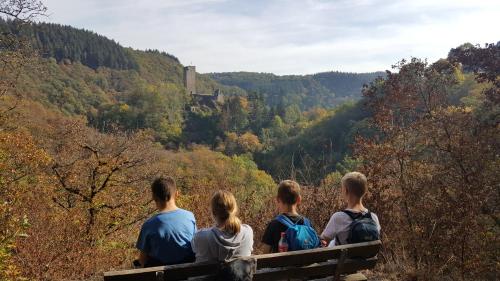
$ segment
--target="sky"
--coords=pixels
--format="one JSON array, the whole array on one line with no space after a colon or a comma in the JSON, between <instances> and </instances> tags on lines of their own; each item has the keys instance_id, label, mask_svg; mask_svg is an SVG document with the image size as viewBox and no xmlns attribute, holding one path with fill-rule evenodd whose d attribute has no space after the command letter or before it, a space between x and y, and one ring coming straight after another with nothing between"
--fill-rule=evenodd
<instances>
[{"instance_id":1,"label":"sky","mask_svg":"<svg viewBox=\"0 0 500 281\"><path fill-rule=\"evenodd\" d=\"M53 22L90 30L115 40L124 46L136 49L156 49L175 55L185 65L196 65L198 73L240 71L268 72L278 74L308 74L334 70L354 72L369 72L389 69L400 59L413 57L426 58L431 62L446 56L449 50L466 42L483 44L500 41L500 1L495 0L278 0L44 0L49 14L43 21Z\"/></svg>"}]
</instances>

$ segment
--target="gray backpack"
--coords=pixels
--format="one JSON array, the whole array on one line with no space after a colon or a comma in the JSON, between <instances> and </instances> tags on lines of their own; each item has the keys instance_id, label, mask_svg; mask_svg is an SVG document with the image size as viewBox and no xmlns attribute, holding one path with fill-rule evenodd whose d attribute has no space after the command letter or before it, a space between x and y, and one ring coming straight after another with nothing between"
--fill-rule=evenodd
<instances>
[{"instance_id":1,"label":"gray backpack","mask_svg":"<svg viewBox=\"0 0 500 281\"><path fill-rule=\"evenodd\" d=\"M223 263L219 272L216 277L215 281L250 281L253 279L253 275L256 269L256 260L251 258L247 259L238 259L238 258Z\"/></svg>"}]
</instances>

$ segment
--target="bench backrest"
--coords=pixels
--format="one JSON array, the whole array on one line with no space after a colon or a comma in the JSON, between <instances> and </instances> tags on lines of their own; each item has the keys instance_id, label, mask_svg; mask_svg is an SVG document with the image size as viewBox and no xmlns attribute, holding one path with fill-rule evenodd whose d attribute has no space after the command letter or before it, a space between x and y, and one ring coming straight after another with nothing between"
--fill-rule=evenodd
<instances>
[{"instance_id":1,"label":"bench backrest","mask_svg":"<svg viewBox=\"0 0 500 281\"><path fill-rule=\"evenodd\" d=\"M377 261L376 256L379 251L381 243L380 241L369 242L332 247L282 253L258 255L242 258L243 259L254 259L256 262L257 270L254 276L254 280L280 280L284 278L321 277L331 276L341 273L352 273L362 269L369 269L374 267ZM220 269L220 263L209 262L211 263L191 263L147 268L108 272L104 273L104 281L131 281L184 280L190 277L203 277L203 280L211 280Z\"/></svg>"}]
</instances>

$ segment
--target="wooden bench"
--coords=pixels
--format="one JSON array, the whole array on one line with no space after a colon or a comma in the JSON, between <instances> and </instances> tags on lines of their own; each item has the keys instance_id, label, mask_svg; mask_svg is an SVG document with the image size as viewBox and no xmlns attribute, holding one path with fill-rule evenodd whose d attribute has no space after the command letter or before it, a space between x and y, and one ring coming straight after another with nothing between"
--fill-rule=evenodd
<instances>
[{"instance_id":1,"label":"wooden bench","mask_svg":"<svg viewBox=\"0 0 500 281\"><path fill-rule=\"evenodd\" d=\"M319 278L332 277L339 278L340 274L350 274L363 269L371 269L376 265L377 259L376 255L379 251L381 245L380 241L369 242L325 248L282 253L258 255L241 258L242 259L254 259L256 262L256 269L253 280L259 281L295 279ZM189 263L183 264L127 270L106 272L104 274L104 281L130 281L185 280L188 278L195 280L213 280L220 268L221 263Z\"/></svg>"}]
</instances>

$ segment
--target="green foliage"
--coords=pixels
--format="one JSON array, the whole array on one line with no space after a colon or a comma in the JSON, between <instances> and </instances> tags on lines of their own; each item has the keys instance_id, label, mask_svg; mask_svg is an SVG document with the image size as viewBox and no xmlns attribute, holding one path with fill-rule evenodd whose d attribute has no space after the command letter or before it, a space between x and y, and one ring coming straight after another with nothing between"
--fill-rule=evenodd
<instances>
[{"instance_id":1,"label":"green foliage","mask_svg":"<svg viewBox=\"0 0 500 281\"><path fill-rule=\"evenodd\" d=\"M363 135L368 132L362 121L370 115L362 107L362 102L350 104L346 104L338 108L329 116L305 129L295 136L287 138L284 122L277 115L270 129L263 130L263 144L271 149L258 154L254 157L259 166L278 178L285 178L294 177L305 183L316 184L328 174L336 169L336 164L352 151L350 146L354 141L355 136L359 133ZM274 139L274 143L265 142L269 139Z\"/></svg>"},{"instance_id":2,"label":"green foliage","mask_svg":"<svg viewBox=\"0 0 500 281\"><path fill-rule=\"evenodd\" d=\"M222 136L224 132L220 130L218 125L219 119L219 114L210 110L201 110L199 111L191 111L187 113L187 117L185 121L182 135L182 139L184 143L189 143L191 142L199 144L204 144L214 146L217 140Z\"/></svg>"},{"instance_id":3,"label":"green foliage","mask_svg":"<svg viewBox=\"0 0 500 281\"><path fill-rule=\"evenodd\" d=\"M243 133L249 124L249 115L248 100L243 97L234 97L227 100L223 106L221 111L220 122L220 127L222 131L231 132Z\"/></svg>"},{"instance_id":4,"label":"green foliage","mask_svg":"<svg viewBox=\"0 0 500 281\"><path fill-rule=\"evenodd\" d=\"M209 207L199 202L208 202L214 191L221 189L229 190L234 193L240 205L241 215L249 217L256 216L258 212L261 208L265 207L266 199L274 195L273 191L275 184L271 176L260 170L250 157L243 155L230 157L218 152L214 152L203 147L195 147L193 150L170 154L169 159L169 163L175 163L172 176L177 179L177 183L182 189L182 193L189 196L192 200L185 203L189 208L194 210L197 217L197 223L201 226L206 226L212 223L210 214L208 213Z\"/></svg>"},{"instance_id":5,"label":"green foliage","mask_svg":"<svg viewBox=\"0 0 500 281\"><path fill-rule=\"evenodd\" d=\"M212 73L208 76L225 85L237 86L246 90L259 92L263 94L268 105L273 106L277 106L281 104L285 106L292 105L298 106L303 110L319 106L324 107L333 107L349 100L358 100L361 96L361 90L363 85L368 83L379 76L383 76L384 72L364 73L354 73L328 72L302 76L294 75L279 76L268 73L236 72L230 72L226 73Z\"/></svg>"},{"instance_id":6,"label":"green foliage","mask_svg":"<svg viewBox=\"0 0 500 281\"><path fill-rule=\"evenodd\" d=\"M23 25L22 29L18 30L12 21L5 21L0 19L0 30L7 30L15 34L19 34L31 38L33 47L39 51L45 57L50 57L54 58L59 62L67 59L75 62L79 62L91 68L96 69L103 66L116 69L135 69L139 67L128 51L123 48L116 42L105 37L89 31L51 23L35 23L27 25Z\"/></svg>"},{"instance_id":7,"label":"green foliage","mask_svg":"<svg viewBox=\"0 0 500 281\"><path fill-rule=\"evenodd\" d=\"M105 127L107 122L120 125L127 129L144 129L149 128L154 130L158 139L163 142L178 140L181 134L183 118L182 114L186 101L181 89L176 85L172 83L161 83L158 85L150 85L143 83L138 83L134 88L118 97L118 103L108 104L99 108L99 113L96 120L99 127Z\"/></svg>"}]
</instances>

